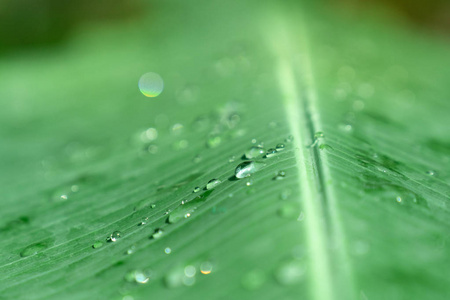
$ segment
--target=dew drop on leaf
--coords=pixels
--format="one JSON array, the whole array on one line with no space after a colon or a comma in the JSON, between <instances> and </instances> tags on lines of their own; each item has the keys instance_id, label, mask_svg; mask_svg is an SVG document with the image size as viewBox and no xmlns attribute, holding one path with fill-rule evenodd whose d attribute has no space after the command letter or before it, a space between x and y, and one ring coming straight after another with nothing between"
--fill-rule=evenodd
<instances>
[{"instance_id":1,"label":"dew drop on leaf","mask_svg":"<svg viewBox=\"0 0 450 300\"><path fill-rule=\"evenodd\" d=\"M251 159L259 157L263 155L264 155L264 148L263 148L259 146L254 146L250 148L244 154L246 159Z\"/></svg>"},{"instance_id":2,"label":"dew drop on leaf","mask_svg":"<svg viewBox=\"0 0 450 300\"><path fill-rule=\"evenodd\" d=\"M289 261L291 262L286 262L280 265L275 271L275 277L278 283L282 285L291 285L298 284L304 277L305 271L305 267L298 261Z\"/></svg>"},{"instance_id":3,"label":"dew drop on leaf","mask_svg":"<svg viewBox=\"0 0 450 300\"><path fill-rule=\"evenodd\" d=\"M213 267L212 263L208 261L205 261L200 264L200 272L205 275L211 274Z\"/></svg>"},{"instance_id":4,"label":"dew drop on leaf","mask_svg":"<svg viewBox=\"0 0 450 300\"><path fill-rule=\"evenodd\" d=\"M221 182L220 180L216 179L212 179L207 183L206 188L208 190L210 190L214 188L220 184Z\"/></svg>"},{"instance_id":5,"label":"dew drop on leaf","mask_svg":"<svg viewBox=\"0 0 450 300\"><path fill-rule=\"evenodd\" d=\"M276 147L276 151L278 151L279 152L284 150L285 149L285 145L281 143L279 144L277 144Z\"/></svg>"},{"instance_id":6,"label":"dew drop on leaf","mask_svg":"<svg viewBox=\"0 0 450 300\"><path fill-rule=\"evenodd\" d=\"M200 191L201 190L200 187L195 187L193 190L194 193L196 193Z\"/></svg>"},{"instance_id":7,"label":"dew drop on leaf","mask_svg":"<svg viewBox=\"0 0 450 300\"><path fill-rule=\"evenodd\" d=\"M266 165L263 163L252 161L245 161L238 165L235 170L235 177L239 179L241 179L250 176L261 169Z\"/></svg>"},{"instance_id":8,"label":"dew drop on leaf","mask_svg":"<svg viewBox=\"0 0 450 300\"><path fill-rule=\"evenodd\" d=\"M114 231L107 239L107 241L112 242L116 242L121 236L121 232L119 231Z\"/></svg>"},{"instance_id":9,"label":"dew drop on leaf","mask_svg":"<svg viewBox=\"0 0 450 300\"><path fill-rule=\"evenodd\" d=\"M99 241L97 241L93 243L92 248L97 249L103 246L103 242Z\"/></svg>"},{"instance_id":10,"label":"dew drop on leaf","mask_svg":"<svg viewBox=\"0 0 450 300\"><path fill-rule=\"evenodd\" d=\"M155 230L151 237L153 239L157 239L161 238L164 232L162 229L158 228L159 229L155 229Z\"/></svg>"},{"instance_id":11,"label":"dew drop on leaf","mask_svg":"<svg viewBox=\"0 0 450 300\"><path fill-rule=\"evenodd\" d=\"M286 175L284 171L282 171L282 170L278 172L275 176L274 178L273 176L273 180L280 180L284 179Z\"/></svg>"},{"instance_id":12,"label":"dew drop on leaf","mask_svg":"<svg viewBox=\"0 0 450 300\"><path fill-rule=\"evenodd\" d=\"M45 243L36 243L28 246L21 251L20 254L21 257L26 257L34 255L46 249L49 246Z\"/></svg>"},{"instance_id":13,"label":"dew drop on leaf","mask_svg":"<svg viewBox=\"0 0 450 300\"><path fill-rule=\"evenodd\" d=\"M268 158L275 156L277 153L276 149L272 148L271 148L267 150L265 157Z\"/></svg>"},{"instance_id":14,"label":"dew drop on leaf","mask_svg":"<svg viewBox=\"0 0 450 300\"><path fill-rule=\"evenodd\" d=\"M163 87L164 85L163 80L160 75L157 74L152 72L151 72L143 74L140 78L138 85L141 92L144 96L149 97L156 97L163 91Z\"/></svg>"}]
</instances>

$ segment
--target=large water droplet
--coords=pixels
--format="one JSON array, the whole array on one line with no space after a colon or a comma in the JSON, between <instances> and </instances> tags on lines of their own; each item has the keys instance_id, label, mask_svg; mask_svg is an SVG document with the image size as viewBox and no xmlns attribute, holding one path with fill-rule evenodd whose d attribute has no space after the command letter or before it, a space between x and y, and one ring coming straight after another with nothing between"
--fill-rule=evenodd
<instances>
[{"instance_id":1,"label":"large water droplet","mask_svg":"<svg viewBox=\"0 0 450 300\"><path fill-rule=\"evenodd\" d=\"M263 155L264 155L264 148L263 148L259 146L254 146L250 148L244 154L246 159L250 159L257 158Z\"/></svg>"},{"instance_id":2,"label":"large water droplet","mask_svg":"<svg viewBox=\"0 0 450 300\"><path fill-rule=\"evenodd\" d=\"M157 97L163 90L164 85L163 80L160 75L157 74L152 72L151 72L144 74L140 77L138 85L141 92L144 96L149 97Z\"/></svg>"},{"instance_id":3,"label":"large water droplet","mask_svg":"<svg viewBox=\"0 0 450 300\"><path fill-rule=\"evenodd\" d=\"M235 177L239 179L241 179L250 176L254 173L262 169L265 165L266 164L258 162L252 161L245 161L237 166L235 170Z\"/></svg>"},{"instance_id":4,"label":"large water droplet","mask_svg":"<svg viewBox=\"0 0 450 300\"><path fill-rule=\"evenodd\" d=\"M45 242L42 242L38 243L32 244L23 249L20 253L21 258L22 257L26 257L34 255L44 250L48 247L48 244L44 243Z\"/></svg>"},{"instance_id":5,"label":"large water droplet","mask_svg":"<svg viewBox=\"0 0 450 300\"><path fill-rule=\"evenodd\" d=\"M214 188L220 184L222 182L218 179L212 179L207 183L206 188L208 190L210 190Z\"/></svg>"}]
</instances>

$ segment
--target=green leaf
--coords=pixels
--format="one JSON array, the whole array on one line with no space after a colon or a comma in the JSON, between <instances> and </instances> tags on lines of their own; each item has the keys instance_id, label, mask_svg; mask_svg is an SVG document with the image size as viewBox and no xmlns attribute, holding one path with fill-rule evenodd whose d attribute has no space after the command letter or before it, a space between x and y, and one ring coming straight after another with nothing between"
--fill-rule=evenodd
<instances>
[{"instance_id":1,"label":"green leaf","mask_svg":"<svg viewBox=\"0 0 450 300\"><path fill-rule=\"evenodd\" d=\"M449 181L450 135L448 129L450 60L447 43L388 20L382 11L362 19L320 5L271 2L200 1L194 5L184 1L158 1L149 6L143 18L126 24L97 25L79 30L63 46L11 54L0 59L1 185L0 234L0 296L9 299L230 299L445 299L449 292ZM156 98L145 98L136 87L141 74L156 71L164 80L164 91ZM250 159L258 164L251 172L235 177L235 167ZM261 144L268 154L248 150ZM206 186L214 178L218 184Z\"/></svg>"}]
</instances>

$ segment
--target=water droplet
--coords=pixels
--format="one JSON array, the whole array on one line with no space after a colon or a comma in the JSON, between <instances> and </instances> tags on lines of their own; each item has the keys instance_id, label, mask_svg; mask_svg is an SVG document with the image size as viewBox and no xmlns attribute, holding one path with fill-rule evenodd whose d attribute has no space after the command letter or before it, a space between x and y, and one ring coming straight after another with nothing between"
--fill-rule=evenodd
<instances>
[{"instance_id":1,"label":"water droplet","mask_svg":"<svg viewBox=\"0 0 450 300\"><path fill-rule=\"evenodd\" d=\"M275 176L274 178L273 176L273 180L279 180L284 179L286 175L284 171L279 171Z\"/></svg>"},{"instance_id":2,"label":"water droplet","mask_svg":"<svg viewBox=\"0 0 450 300\"><path fill-rule=\"evenodd\" d=\"M172 224L177 222L185 218L189 218L195 211L197 208L205 202L208 197L212 192L213 191L207 191L202 194L187 202L183 201L182 204L175 208L171 213L168 219L168 222Z\"/></svg>"},{"instance_id":3,"label":"water droplet","mask_svg":"<svg viewBox=\"0 0 450 300\"><path fill-rule=\"evenodd\" d=\"M153 239L158 239L162 237L164 232L163 231L162 229L158 228L156 229L155 230L151 237Z\"/></svg>"},{"instance_id":4,"label":"water droplet","mask_svg":"<svg viewBox=\"0 0 450 300\"><path fill-rule=\"evenodd\" d=\"M251 186L252 185L252 181L250 180L249 179L246 183L246 186Z\"/></svg>"},{"instance_id":5,"label":"water droplet","mask_svg":"<svg viewBox=\"0 0 450 300\"><path fill-rule=\"evenodd\" d=\"M293 140L294 139L292 135L289 135L285 140L286 143L291 143Z\"/></svg>"},{"instance_id":6,"label":"water droplet","mask_svg":"<svg viewBox=\"0 0 450 300\"><path fill-rule=\"evenodd\" d=\"M285 202L278 210L278 215L281 217L286 219L297 220L301 212L299 203L291 201L289 202Z\"/></svg>"},{"instance_id":7,"label":"water droplet","mask_svg":"<svg viewBox=\"0 0 450 300\"><path fill-rule=\"evenodd\" d=\"M152 275L152 271L148 270L143 271L141 270L133 270L126 273L124 279L128 282L134 282L138 283L143 284L147 283Z\"/></svg>"},{"instance_id":8,"label":"water droplet","mask_svg":"<svg viewBox=\"0 0 450 300\"><path fill-rule=\"evenodd\" d=\"M428 170L426 173L428 174L426 175L433 176L435 175L435 171L431 170Z\"/></svg>"},{"instance_id":9,"label":"water droplet","mask_svg":"<svg viewBox=\"0 0 450 300\"><path fill-rule=\"evenodd\" d=\"M164 249L164 251L166 254L170 254L172 252L171 248L167 247Z\"/></svg>"},{"instance_id":10,"label":"water droplet","mask_svg":"<svg viewBox=\"0 0 450 300\"><path fill-rule=\"evenodd\" d=\"M200 191L201 190L200 187L195 187L193 190L194 193L196 193Z\"/></svg>"},{"instance_id":11,"label":"water droplet","mask_svg":"<svg viewBox=\"0 0 450 300\"><path fill-rule=\"evenodd\" d=\"M103 246L103 242L99 241L97 241L93 243L92 248L97 249Z\"/></svg>"},{"instance_id":12,"label":"water droplet","mask_svg":"<svg viewBox=\"0 0 450 300\"><path fill-rule=\"evenodd\" d=\"M260 288L265 282L266 281L266 277L264 273L262 271L258 270L252 270L244 275L241 280L241 283L244 288L248 290L256 290Z\"/></svg>"},{"instance_id":13,"label":"water droplet","mask_svg":"<svg viewBox=\"0 0 450 300\"><path fill-rule=\"evenodd\" d=\"M172 126L171 130L173 134L180 134L183 130L184 126L182 124L178 123L177 123Z\"/></svg>"},{"instance_id":14,"label":"water droplet","mask_svg":"<svg viewBox=\"0 0 450 300\"><path fill-rule=\"evenodd\" d=\"M146 225L148 222L149 218L148 217L144 217L142 218L141 219L141 220L138 224L138 226Z\"/></svg>"},{"instance_id":15,"label":"water droplet","mask_svg":"<svg viewBox=\"0 0 450 300\"><path fill-rule=\"evenodd\" d=\"M38 243L32 244L28 246L23 250L20 252L20 256L22 257L26 257L34 255L44 250L48 247L48 244L42 242Z\"/></svg>"},{"instance_id":16,"label":"water droplet","mask_svg":"<svg viewBox=\"0 0 450 300\"><path fill-rule=\"evenodd\" d=\"M402 202L402 198L399 196L397 196L396 199L397 202L400 203Z\"/></svg>"},{"instance_id":17,"label":"water droplet","mask_svg":"<svg viewBox=\"0 0 450 300\"><path fill-rule=\"evenodd\" d=\"M157 74L152 72L151 72L144 74L140 77L138 85L141 92L144 96L149 97L157 97L163 90L163 80L160 75Z\"/></svg>"},{"instance_id":18,"label":"water droplet","mask_svg":"<svg viewBox=\"0 0 450 300\"><path fill-rule=\"evenodd\" d=\"M284 263L275 270L275 277L278 282L279 283L283 285L292 285L297 284L301 281L303 280L305 272L305 267L298 261L292 261Z\"/></svg>"},{"instance_id":19,"label":"water droplet","mask_svg":"<svg viewBox=\"0 0 450 300\"><path fill-rule=\"evenodd\" d=\"M206 188L208 190L210 190L214 188L220 184L221 182L220 180L216 179L212 179L207 183Z\"/></svg>"},{"instance_id":20,"label":"water droplet","mask_svg":"<svg viewBox=\"0 0 450 300\"><path fill-rule=\"evenodd\" d=\"M285 149L285 145L281 143L279 144L277 144L276 147L276 151L278 151L279 152L284 150Z\"/></svg>"},{"instance_id":21,"label":"water droplet","mask_svg":"<svg viewBox=\"0 0 450 300\"><path fill-rule=\"evenodd\" d=\"M207 261L203 262L202 262L200 266L200 271L202 274L207 275L211 273L213 268L213 266L211 262Z\"/></svg>"},{"instance_id":22,"label":"water droplet","mask_svg":"<svg viewBox=\"0 0 450 300\"><path fill-rule=\"evenodd\" d=\"M258 162L252 161L245 161L238 165L235 170L235 177L239 179L241 179L250 176L254 173L262 169L265 165L266 164Z\"/></svg>"},{"instance_id":23,"label":"water droplet","mask_svg":"<svg viewBox=\"0 0 450 300\"><path fill-rule=\"evenodd\" d=\"M209 148L214 148L220 145L222 141L221 135L213 134L209 136L206 143Z\"/></svg>"},{"instance_id":24,"label":"water droplet","mask_svg":"<svg viewBox=\"0 0 450 300\"><path fill-rule=\"evenodd\" d=\"M131 245L133 246L129 246L131 247L127 249L126 254L129 255L133 254L136 250L136 246L135 245Z\"/></svg>"},{"instance_id":25,"label":"water droplet","mask_svg":"<svg viewBox=\"0 0 450 300\"><path fill-rule=\"evenodd\" d=\"M152 154L156 154L158 151L158 146L157 146L153 144L152 144L148 146L146 150L148 153Z\"/></svg>"},{"instance_id":26,"label":"water droplet","mask_svg":"<svg viewBox=\"0 0 450 300\"><path fill-rule=\"evenodd\" d=\"M257 146L253 146L245 152L245 158L250 159L256 158L262 156L264 153L264 149L261 147Z\"/></svg>"},{"instance_id":27,"label":"water droplet","mask_svg":"<svg viewBox=\"0 0 450 300\"><path fill-rule=\"evenodd\" d=\"M196 269L193 265L189 265L184 268L184 273L186 277L194 277L196 274Z\"/></svg>"},{"instance_id":28,"label":"water droplet","mask_svg":"<svg viewBox=\"0 0 450 300\"><path fill-rule=\"evenodd\" d=\"M235 161L236 157L233 155L231 156L230 157L228 161L230 162L230 163Z\"/></svg>"},{"instance_id":29,"label":"water droplet","mask_svg":"<svg viewBox=\"0 0 450 300\"><path fill-rule=\"evenodd\" d=\"M108 242L116 242L121 236L121 232L119 231L114 231L107 239Z\"/></svg>"},{"instance_id":30,"label":"water droplet","mask_svg":"<svg viewBox=\"0 0 450 300\"><path fill-rule=\"evenodd\" d=\"M277 153L276 149L272 148L271 148L267 150L265 157L268 158L275 156Z\"/></svg>"},{"instance_id":31,"label":"water droplet","mask_svg":"<svg viewBox=\"0 0 450 300\"><path fill-rule=\"evenodd\" d=\"M199 163L202 159L203 158L199 155L197 155L193 158L193 162L195 163Z\"/></svg>"},{"instance_id":32,"label":"water droplet","mask_svg":"<svg viewBox=\"0 0 450 300\"><path fill-rule=\"evenodd\" d=\"M145 143L151 142L155 140L158 136L158 132L156 128L149 128L141 132L140 137L141 141Z\"/></svg>"},{"instance_id":33,"label":"water droplet","mask_svg":"<svg viewBox=\"0 0 450 300\"><path fill-rule=\"evenodd\" d=\"M181 140L179 140L173 143L173 147L175 150L179 150L186 149L188 147L189 143L187 140L183 139Z\"/></svg>"}]
</instances>

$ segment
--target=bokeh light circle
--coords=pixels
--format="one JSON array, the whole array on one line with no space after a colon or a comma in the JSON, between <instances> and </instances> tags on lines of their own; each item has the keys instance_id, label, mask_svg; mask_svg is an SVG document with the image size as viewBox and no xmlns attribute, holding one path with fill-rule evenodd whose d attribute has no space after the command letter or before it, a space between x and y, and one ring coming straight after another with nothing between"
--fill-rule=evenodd
<instances>
[{"instance_id":1,"label":"bokeh light circle","mask_svg":"<svg viewBox=\"0 0 450 300\"><path fill-rule=\"evenodd\" d=\"M149 97L157 97L163 90L164 85L163 80L159 74L151 72L143 74L140 78L138 85L141 92L144 96Z\"/></svg>"}]
</instances>

